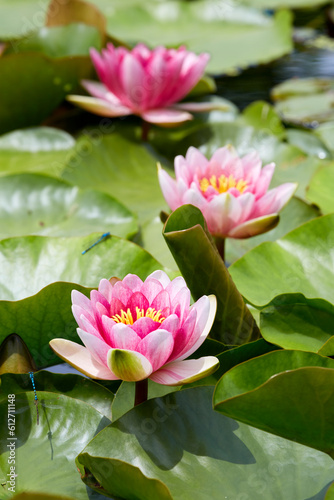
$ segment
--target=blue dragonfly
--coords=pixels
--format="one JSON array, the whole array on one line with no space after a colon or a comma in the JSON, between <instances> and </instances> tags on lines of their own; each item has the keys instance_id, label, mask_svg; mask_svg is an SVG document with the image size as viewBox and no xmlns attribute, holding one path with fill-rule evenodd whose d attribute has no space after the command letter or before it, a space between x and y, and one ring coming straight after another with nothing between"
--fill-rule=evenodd
<instances>
[{"instance_id":1,"label":"blue dragonfly","mask_svg":"<svg viewBox=\"0 0 334 500\"><path fill-rule=\"evenodd\" d=\"M83 251L82 250L82 255L84 255L86 253L101 242L103 241L110 236L110 232L105 232L107 233L102 234L100 238L96 241L93 244Z\"/></svg>"}]
</instances>

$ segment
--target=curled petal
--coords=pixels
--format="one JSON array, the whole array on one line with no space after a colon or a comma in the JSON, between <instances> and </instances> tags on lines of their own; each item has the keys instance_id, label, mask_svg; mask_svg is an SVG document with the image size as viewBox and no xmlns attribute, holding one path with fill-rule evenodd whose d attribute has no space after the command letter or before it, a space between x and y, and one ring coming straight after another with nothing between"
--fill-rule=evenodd
<instances>
[{"instance_id":1,"label":"curled petal","mask_svg":"<svg viewBox=\"0 0 334 500\"><path fill-rule=\"evenodd\" d=\"M94 379L111 380L116 380L119 378L108 368L97 361L92 355L87 348L68 340L62 339L53 339L50 343L50 347L59 357L85 375Z\"/></svg>"},{"instance_id":2,"label":"curled petal","mask_svg":"<svg viewBox=\"0 0 334 500\"><path fill-rule=\"evenodd\" d=\"M240 225L233 229L229 232L228 236L232 238L246 238L262 234L276 227L279 221L279 214L273 214L249 220Z\"/></svg>"},{"instance_id":3,"label":"curled petal","mask_svg":"<svg viewBox=\"0 0 334 500\"><path fill-rule=\"evenodd\" d=\"M209 297L203 296L191 307L197 310L197 321L192 335L184 349L178 355L175 361L180 361L188 357L200 347L207 337L212 327L215 318L217 306L217 298L213 295L207 296Z\"/></svg>"},{"instance_id":4,"label":"curled petal","mask_svg":"<svg viewBox=\"0 0 334 500\"><path fill-rule=\"evenodd\" d=\"M66 98L68 101L76 105L85 110L101 116L111 117L126 116L132 114L132 111L127 107L122 105L114 104L109 103L108 101L93 97L76 95L67 95Z\"/></svg>"},{"instance_id":5,"label":"curled petal","mask_svg":"<svg viewBox=\"0 0 334 500\"><path fill-rule=\"evenodd\" d=\"M145 356L140 353L132 351L119 349L110 349L108 356L108 365L111 371L121 380L133 382L139 381L149 377L152 372L152 366Z\"/></svg>"},{"instance_id":6,"label":"curled petal","mask_svg":"<svg viewBox=\"0 0 334 500\"><path fill-rule=\"evenodd\" d=\"M167 364L162 368L152 374L149 378L155 382L164 385L176 386L194 382L211 374L219 367L219 360L215 357L212 356L202 357L203 358L180 361L176 361Z\"/></svg>"},{"instance_id":7,"label":"curled petal","mask_svg":"<svg viewBox=\"0 0 334 500\"><path fill-rule=\"evenodd\" d=\"M179 110L168 108L162 108L158 109L147 110L140 113L141 117L146 121L150 123L157 124L161 126L172 126L176 124L180 124L193 119L192 115L186 111Z\"/></svg>"}]
</instances>

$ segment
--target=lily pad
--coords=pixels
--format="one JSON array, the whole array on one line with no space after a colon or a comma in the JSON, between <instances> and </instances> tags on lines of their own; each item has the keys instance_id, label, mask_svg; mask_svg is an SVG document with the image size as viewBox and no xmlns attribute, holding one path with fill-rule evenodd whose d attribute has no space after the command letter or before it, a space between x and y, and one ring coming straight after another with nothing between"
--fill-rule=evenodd
<instances>
[{"instance_id":1,"label":"lily pad","mask_svg":"<svg viewBox=\"0 0 334 500\"><path fill-rule=\"evenodd\" d=\"M301 293L308 298L322 298L334 304L333 276L334 272L333 261L334 234L332 230L334 222L334 214L317 218L306 223L275 242L266 242L251 250L229 268L232 278L241 294L253 305L263 306L269 303L275 296L286 293Z\"/></svg>"},{"instance_id":2,"label":"lily pad","mask_svg":"<svg viewBox=\"0 0 334 500\"><path fill-rule=\"evenodd\" d=\"M51 490L53 494L69 496L79 500L97 499L105 498L97 493L91 496L82 482L76 468L74 459L76 455L94 436L98 432L104 428L110 421L91 406L86 403L58 393L42 391L38 393L39 403L39 424L36 423L36 409L33 392L15 393L11 390L10 394L15 394L14 402L15 408L15 442L11 436L7 426L8 404L8 398L0 404L1 422L1 435L9 437L12 441L5 439L1 440L0 472L5 484L2 488L2 498L11 498L13 494L10 489L9 478L10 466L8 462L10 451L6 444L13 442L15 449L15 471L17 475L15 479L15 493L30 491L47 495Z\"/></svg>"},{"instance_id":3,"label":"lily pad","mask_svg":"<svg viewBox=\"0 0 334 500\"><path fill-rule=\"evenodd\" d=\"M200 500L230 498L264 498L268 500L285 500L290 497L296 500L306 500L315 494L322 500L333 476L333 462L325 454L236 422L212 410L212 387L198 387L179 391L147 402L133 409L95 437L77 458L77 462L86 483L109 496L125 499L152 500Z\"/></svg>"},{"instance_id":4,"label":"lily pad","mask_svg":"<svg viewBox=\"0 0 334 500\"><path fill-rule=\"evenodd\" d=\"M312 178L308 188L307 195L308 200L320 207L320 208L324 214L334 212L334 201L333 197L334 181L334 163L325 163L317 170Z\"/></svg>"},{"instance_id":5,"label":"lily pad","mask_svg":"<svg viewBox=\"0 0 334 500\"><path fill-rule=\"evenodd\" d=\"M285 122L313 128L324 122L330 121L334 119L334 93L333 95L334 80L328 79L315 79L296 79L288 80L277 86L272 90L272 96L276 103L276 110Z\"/></svg>"},{"instance_id":6,"label":"lily pad","mask_svg":"<svg viewBox=\"0 0 334 500\"><path fill-rule=\"evenodd\" d=\"M314 353L297 351L280 350L272 352L245 362L233 368L224 375L216 386L214 397L214 408L226 415L263 430L268 431L327 453L334 458L334 360Z\"/></svg>"},{"instance_id":7,"label":"lily pad","mask_svg":"<svg viewBox=\"0 0 334 500\"><path fill-rule=\"evenodd\" d=\"M4 55L14 53L29 52L41 53L51 58L63 58L69 56L82 56L89 55L89 48L93 47L99 50L101 49L101 43L100 34L97 28L81 23L73 23L66 26L62 26L44 27L28 36L11 42L5 50Z\"/></svg>"},{"instance_id":8,"label":"lily pad","mask_svg":"<svg viewBox=\"0 0 334 500\"><path fill-rule=\"evenodd\" d=\"M275 297L272 302L261 310L260 321L261 334L267 341L280 346L286 349L298 349L331 356L334 355L334 306L326 301L321 299L307 299L301 294L289 294Z\"/></svg>"},{"instance_id":9,"label":"lily pad","mask_svg":"<svg viewBox=\"0 0 334 500\"><path fill-rule=\"evenodd\" d=\"M213 327L209 336L226 344L239 345L259 337L259 330L242 297L235 286L214 244L211 236L207 229L203 216L199 209L191 205L184 205L173 212L168 218L164 228L164 237L185 279L194 299L198 299L203 295L215 294L217 301L217 312Z\"/></svg>"},{"instance_id":10,"label":"lily pad","mask_svg":"<svg viewBox=\"0 0 334 500\"><path fill-rule=\"evenodd\" d=\"M0 133L4 133L17 128L38 125L54 111L67 94L76 89L80 80L84 78L90 78L92 74L92 64L88 56L76 56L54 59L49 58L41 53L14 53L0 58L0 71L2 76L0 83Z\"/></svg>"},{"instance_id":11,"label":"lily pad","mask_svg":"<svg viewBox=\"0 0 334 500\"><path fill-rule=\"evenodd\" d=\"M25 235L72 236L80 236L89 234L96 231L107 232L122 237L131 237L138 231L135 216L125 207L109 195L97 191L89 190L83 191L63 181L36 174L22 174L12 176L2 177L0 185L0 238Z\"/></svg>"},{"instance_id":12,"label":"lily pad","mask_svg":"<svg viewBox=\"0 0 334 500\"><path fill-rule=\"evenodd\" d=\"M291 26L291 14L287 11L278 12L274 17L253 8L249 8L238 3L227 0L214 0L209 2L202 0L191 2L170 1L166 4L153 0L144 3L139 0L125 3L117 1L102 3L98 0L92 2L98 6L106 16L108 33L133 45L139 41L144 42L151 46L162 45L172 46L185 44L188 49L198 53L208 51L211 55L211 59L207 67L209 73L220 74L224 72L234 72L251 64L267 62L292 51Z\"/></svg>"},{"instance_id":13,"label":"lily pad","mask_svg":"<svg viewBox=\"0 0 334 500\"><path fill-rule=\"evenodd\" d=\"M120 126L114 125L114 120L107 119L100 128L89 130L79 138L73 151L67 159L62 178L84 189L93 188L112 195L125 204L129 209L138 214L139 223L143 226L143 242L147 250L155 257L171 268L175 268L174 262L162 237L162 225L158 218L161 210L167 210L167 206L160 189L157 174L157 161L165 162L148 144L144 144L134 138L127 137L126 134L134 134L135 130L133 126ZM115 133L109 133L114 129Z\"/></svg>"},{"instance_id":14,"label":"lily pad","mask_svg":"<svg viewBox=\"0 0 334 500\"><path fill-rule=\"evenodd\" d=\"M2 16L1 14L0 27L0 39L4 40L23 36L34 31L43 26L45 21L49 0L17 0L11 1L5 0L1 0L0 5Z\"/></svg>"},{"instance_id":15,"label":"lily pad","mask_svg":"<svg viewBox=\"0 0 334 500\"><path fill-rule=\"evenodd\" d=\"M46 371L34 372L34 381L37 393L45 391L63 395L70 398L84 402L90 405L111 421L111 406L114 396L108 389L97 383L89 379L79 375L69 374L64 375L52 373ZM32 388L30 377L28 374L17 375L11 374L5 374L1 376L1 386L0 401L8 398L7 394L16 393L31 392Z\"/></svg>"},{"instance_id":16,"label":"lily pad","mask_svg":"<svg viewBox=\"0 0 334 500\"><path fill-rule=\"evenodd\" d=\"M248 251L265 241L275 241L279 238L308 221L318 217L320 213L317 207L309 205L298 198L293 197L289 203L280 213L280 217L279 224L273 229L261 235L246 239L226 239L226 259L230 264L242 256Z\"/></svg>"}]
</instances>

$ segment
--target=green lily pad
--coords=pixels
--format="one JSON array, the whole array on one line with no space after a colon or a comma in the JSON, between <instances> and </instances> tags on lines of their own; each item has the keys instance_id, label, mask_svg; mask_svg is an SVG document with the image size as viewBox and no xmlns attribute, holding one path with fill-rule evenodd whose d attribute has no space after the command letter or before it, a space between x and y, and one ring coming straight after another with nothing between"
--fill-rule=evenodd
<instances>
[{"instance_id":1,"label":"green lily pad","mask_svg":"<svg viewBox=\"0 0 334 500\"><path fill-rule=\"evenodd\" d=\"M19 300L34 294L51 283L63 281L80 284L87 287L96 287L101 279L116 276L122 278L127 274L132 272L144 277L162 267L147 252L131 242L112 236L106 238L84 255L81 253L86 249L102 235L95 233L86 237L63 238L34 236L11 238L0 241L0 267L2 271L0 281L0 299L5 300Z\"/></svg>"},{"instance_id":2,"label":"green lily pad","mask_svg":"<svg viewBox=\"0 0 334 500\"><path fill-rule=\"evenodd\" d=\"M333 197L334 181L334 163L328 163L324 164L317 170L312 178L308 188L307 195L308 200L320 207L320 208L324 214L334 212L334 201Z\"/></svg>"},{"instance_id":3,"label":"green lily pad","mask_svg":"<svg viewBox=\"0 0 334 500\"><path fill-rule=\"evenodd\" d=\"M72 374L57 374L44 371L34 372L34 380L37 393L45 391L63 395L67 397L82 401L90 405L111 421L111 406L114 396L108 389L97 383L83 376ZM31 392L32 388L30 377L27 373L18 375L10 374L3 374L1 377L1 386L0 401L6 399L9 393L16 393Z\"/></svg>"},{"instance_id":4,"label":"green lily pad","mask_svg":"<svg viewBox=\"0 0 334 500\"><path fill-rule=\"evenodd\" d=\"M265 241L275 241L294 229L308 221L314 219L320 215L319 209L306 203L298 198L293 197L289 203L280 213L280 217L279 224L273 229L264 234L245 239L233 239L231 238L226 240L226 258L227 262L231 263L244 255L248 251Z\"/></svg>"},{"instance_id":5,"label":"green lily pad","mask_svg":"<svg viewBox=\"0 0 334 500\"><path fill-rule=\"evenodd\" d=\"M236 345L254 340L259 337L259 330L242 297L235 286L214 244L211 236L207 230L203 215L198 208L191 205L184 205L173 212L168 218L164 228L164 237L180 269L195 300L204 295L214 294L217 299L217 309L216 318L209 336L226 344Z\"/></svg>"},{"instance_id":6,"label":"green lily pad","mask_svg":"<svg viewBox=\"0 0 334 500\"><path fill-rule=\"evenodd\" d=\"M42 27L45 21L49 0L17 0L11 1L5 0L1 0L0 5L2 16L1 14L0 27L0 39L4 40L5 39L15 38L26 35Z\"/></svg>"},{"instance_id":7,"label":"green lily pad","mask_svg":"<svg viewBox=\"0 0 334 500\"><path fill-rule=\"evenodd\" d=\"M312 8L323 5L328 4L327 0L241 0L241 3L254 7L259 8L266 8L270 9L283 8L289 8L293 9L298 8L305 8L312 7Z\"/></svg>"},{"instance_id":8,"label":"green lily pad","mask_svg":"<svg viewBox=\"0 0 334 500\"><path fill-rule=\"evenodd\" d=\"M83 191L63 181L36 174L23 174L3 177L0 184L0 238L31 234L54 236L83 236L97 231L108 232L121 237L132 237L137 231L135 216L125 207L109 195L97 191L89 190Z\"/></svg>"},{"instance_id":9,"label":"green lily pad","mask_svg":"<svg viewBox=\"0 0 334 500\"><path fill-rule=\"evenodd\" d=\"M311 155L321 159L332 159L332 153L321 140L318 136L311 132L307 131L290 129L291 130L287 130L287 136L289 143L297 147L302 151L308 155Z\"/></svg>"},{"instance_id":10,"label":"green lily pad","mask_svg":"<svg viewBox=\"0 0 334 500\"><path fill-rule=\"evenodd\" d=\"M14 53L0 58L0 71L2 76L0 83L0 133L4 133L17 128L38 125L56 109L68 93L74 92L82 78L90 78L92 74L92 64L88 56L72 56L63 58L51 59L41 53Z\"/></svg>"},{"instance_id":11,"label":"green lily pad","mask_svg":"<svg viewBox=\"0 0 334 500\"><path fill-rule=\"evenodd\" d=\"M144 144L138 140L125 135L134 133L135 129L131 126L115 126L112 120L108 120L104 126L110 130L116 128L114 133L103 133L104 128L88 131L79 138L73 151L67 159L62 177L69 182L85 189L93 188L112 195L125 204L129 209L138 214L139 222L143 227L143 243L148 251L155 257L171 268L175 268L175 264L162 237L162 225L158 218L161 210L166 210L167 206L160 189L157 174L157 162L163 160L148 144Z\"/></svg>"},{"instance_id":12,"label":"green lily pad","mask_svg":"<svg viewBox=\"0 0 334 500\"><path fill-rule=\"evenodd\" d=\"M285 100L292 97L313 95L314 94L320 94L334 89L334 79L326 78L292 78L285 81L275 86L271 91L271 96L274 101L278 101Z\"/></svg>"},{"instance_id":13,"label":"green lily pad","mask_svg":"<svg viewBox=\"0 0 334 500\"><path fill-rule=\"evenodd\" d=\"M262 336L269 342L276 344L286 349L296 349L329 355L334 355L334 306L325 300L319 299L307 299L301 294L290 294L278 296L265 307L261 310L260 321L260 327Z\"/></svg>"},{"instance_id":14,"label":"green lily pad","mask_svg":"<svg viewBox=\"0 0 334 500\"><path fill-rule=\"evenodd\" d=\"M228 269L239 291L251 304L259 306L268 304L275 296L286 293L301 293L308 298L322 298L334 304L333 274L334 270L332 263L331 254L334 243L334 234L332 230L334 222L334 214L325 216L314 219L306 223L275 242L266 242L251 250Z\"/></svg>"},{"instance_id":15,"label":"green lily pad","mask_svg":"<svg viewBox=\"0 0 334 500\"><path fill-rule=\"evenodd\" d=\"M169 1L167 5L155 0L148 1L144 4L140 0L132 1L131 5L118 1L102 3L98 0L93 1L107 17L108 33L133 45L139 41L144 42L153 47L157 45L177 46L185 44L188 49L197 53L207 52L211 53L211 59L207 67L209 73L220 74L224 72L234 72L251 64L267 62L291 51L292 47L291 34L291 17L289 12L283 11L279 12L273 17L258 10L225 0L216 0L208 2L201 0L194 2Z\"/></svg>"},{"instance_id":16,"label":"green lily pad","mask_svg":"<svg viewBox=\"0 0 334 500\"><path fill-rule=\"evenodd\" d=\"M62 26L44 27L26 37L12 41L5 50L4 54L27 52L29 53L34 52L41 53L51 58L61 58L69 56L82 56L89 55L89 48L93 47L99 50L101 49L101 43L100 34L97 28L81 23L73 23L66 26Z\"/></svg>"},{"instance_id":17,"label":"green lily pad","mask_svg":"<svg viewBox=\"0 0 334 500\"><path fill-rule=\"evenodd\" d=\"M280 84L272 89L272 97L276 102L275 108L284 121L295 124L314 127L321 123L334 120L334 100L332 91L334 87L334 79L324 79L308 78L306 79L290 79Z\"/></svg>"},{"instance_id":18,"label":"green lily pad","mask_svg":"<svg viewBox=\"0 0 334 500\"><path fill-rule=\"evenodd\" d=\"M332 481L334 468L332 460L324 454L306 447L236 422L212 410L212 387L197 387L169 394L164 397L151 400L133 409L95 437L76 459L82 474L87 473L85 482L108 496L125 499L158 500L220 500L225 497L233 499L262 498L269 500L308 500L312 494L323 500L328 484Z\"/></svg>"},{"instance_id":19,"label":"green lily pad","mask_svg":"<svg viewBox=\"0 0 334 500\"><path fill-rule=\"evenodd\" d=\"M226 415L263 430L268 431L327 453L334 458L334 360L308 352L279 350L272 352L245 362L233 368L223 375L216 387L214 397L214 408Z\"/></svg>"},{"instance_id":20,"label":"green lily pad","mask_svg":"<svg viewBox=\"0 0 334 500\"><path fill-rule=\"evenodd\" d=\"M38 393L39 403L39 424L36 423L36 411L33 392L11 393L16 395L12 400L15 407L15 429L14 433L16 440L14 441L7 426L8 416L8 395L5 401L0 404L1 422L1 435L9 438L1 441L0 474L5 484L2 488L2 498L7 499L13 497L13 492L9 490L10 468L9 462L10 452L15 450L15 493L30 491L47 495L51 490L53 494L69 496L78 500L99 499L105 498L98 494L91 496L82 482L76 468L74 459L76 455L94 436L98 432L104 428L110 421L91 406L86 403L58 393L42 391ZM6 445L10 443L15 443L10 450Z\"/></svg>"}]
</instances>

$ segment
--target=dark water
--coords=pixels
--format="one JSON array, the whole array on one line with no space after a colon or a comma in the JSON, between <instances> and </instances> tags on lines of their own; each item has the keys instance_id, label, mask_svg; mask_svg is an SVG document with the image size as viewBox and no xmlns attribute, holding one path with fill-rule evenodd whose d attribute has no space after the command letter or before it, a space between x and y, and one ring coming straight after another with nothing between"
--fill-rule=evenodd
<instances>
[{"instance_id":1,"label":"dark water","mask_svg":"<svg viewBox=\"0 0 334 500\"><path fill-rule=\"evenodd\" d=\"M242 110L251 103L256 100L265 100L270 102L270 90L276 85L288 79L296 77L303 78L309 77L334 78L334 51L317 49L299 50L296 49L294 52L268 64L255 67L244 70L239 76L227 76L216 78L217 88L217 94L233 102Z\"/></svg>"}]
</instances>

